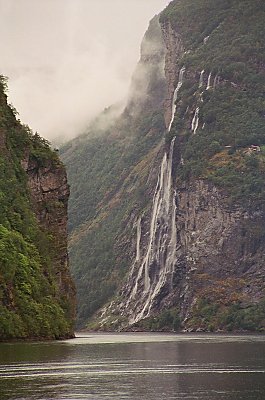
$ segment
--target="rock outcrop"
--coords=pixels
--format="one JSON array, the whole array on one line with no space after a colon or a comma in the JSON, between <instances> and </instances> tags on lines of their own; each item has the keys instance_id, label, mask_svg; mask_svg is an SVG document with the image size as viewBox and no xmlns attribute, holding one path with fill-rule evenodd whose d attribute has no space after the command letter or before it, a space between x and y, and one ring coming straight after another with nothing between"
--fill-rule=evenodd
<instances>
[{"instance_id":1,"label":"rock outcrop","mask_svg":"<svg viewBox=\"0 0 265 400\"><path fill-rule=\"evenodd\" d=\"M191 330L247 330L264 329L265 268L264 263L265 238L264 221L264 200L261 196L263 185L254 187L258 174L263 179L263 156L252 158L253 165L248 157L253 157L254 142L248 149L251 139L244 135L244 129L234 115L215 124L216 118L213 113L219 111L229 115L227 101L238 101L248 93L248 101L241 100L242 110L237 112L245 113L251 103L255 114L255 102L252 91L257 90L246 74L244 85L236 83L238 72L234 75L235 82L228 78L228 74L215 69L216 60L208 48L215 52L219 37L230 29L230 14L221 13L222 26L219 19L211 27L211 36L203 32L192 42L186 39L190 28L183 23L192 9L183 10L181 2L172 2L167 13L162 16L161 20L166 49L165 73L167 93L164 105L165 121L167 129L165 150L158 175L157 187L154 191L150 216L144 212L136 217L135 256L126 281L119 294L118 300L114 300L97 315L99 328L116 329L173 329L173 320L179 319L176 329ZM241 135L237 147L232 143L231 135L234 129L239 129ZM259 61L252 68L252 73L260 74ZM226 137L223 133L216 134L217 129L232 132ZM265 142L260 129L259 134L258 143ZM207 33L207 19L201 23ZM219 172L225 166L227 178ZM248 191L250 196L244 200L243 193ZM230 68L236 70L240 65L235 63ZM232 32L236 43L238 32ZM197 147L201 155L201 159L196 156ZM237 13L236 5L229 12ZM233 178L233 185L227 182ZM261 127L265 122L260 119ZM177 19L179 13L181 25ZM254 118L252 124L257 124Z\"/></svg>"},{"instance_id":2,"label":"rock outcrop","mask_svg":"<svg viewBox=\"0 0 265 400\"><path fill-rule=\"evenodd\" d=\"M54 255L54 262L53 266L60 294L69 305L68 317L74 321L75 315L75 287L69 269L69 261L67 247L67 226L68 216L67 212L68 200L70 192L65 169L62 163L55 163L51 161L47 161L45 165L41 165L27 154L21 163L27 175L28 179L27 183L30 193L33 209L41 227L46 231L53 236L56 242L56 251Z\"/></svg>"},{"instance_id":3,"label":"rock outcrop","mask_svg":"<svg viewBox=\"0 0 265 400\"><path fill-rule=\"evenodd\" d=\"M157 110L161 111L166 94L166 83L164 74L165 62L165 47L161 29L159 23L159 16L155 16L150 22L148 29L144 36L141 46L140 59L133 74L129 94L129 98L126 105L125 112L137 119L140 113L147 112L153 112Z\"/></svg>"},{"instance_id":4,"label":"rock outcrop","mask_svg":"<svg viewBox=\"0 0 265 400\"><path fill-rule=\"evenodd\" d=\"M161 24L161 28L166 48L165 65L165 69L164 69L166 81L167 93L165 100L164 105L165 118L166 128L168 128L172 117L172 102L175 90L177 86L178 80L179 72L182 66L179 66L179 61L183 55L185 50L181 36L177 31L173 29L169 21Z\"/></svg>"}]
</instances>

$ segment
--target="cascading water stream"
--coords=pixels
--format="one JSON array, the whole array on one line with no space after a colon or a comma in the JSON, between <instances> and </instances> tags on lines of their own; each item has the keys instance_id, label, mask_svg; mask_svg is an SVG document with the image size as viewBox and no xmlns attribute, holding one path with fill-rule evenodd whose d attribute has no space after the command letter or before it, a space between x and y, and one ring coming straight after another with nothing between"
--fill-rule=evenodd
<instances>
[{"instance_id":1,"label":"cascading water stream","mask_svg":"<svg viewBox=\"0 0 265 400\"><path fill-rule=\"evenodd\" d=\"M172 169L175 138L173 138L171 142L169 151L164 153L153 198L148 240L145 251L141 249L141 245L144 240L142 236L142 219L138 218L137 225L136 250L135 260L130 275L129 291L125 307L129 310L130 318L128 323L133 324L140 320L149 316L154 308L158 297L163 292L164 288L170 288L173 284L173 279L176 261L177 243L177 226L176 224L177 212L175 201L175 194L172 189ZM176 109L176 102L178 98L178 94L183 82L185 67L182 67L179 73L179 80L172 99L171 118L168 128L168 132L170 132L175 115ZM200 94L199 100L203 103L203 92L211 87L212 72L208 73L207 86L203 90L205 69L200 72L199 84ZM194 135L197 131L199 126L199 117L200 109L197 105L191 123L191 129ZM218 84L219 78L217 75L213 81L213 88ZM183 158L180 154L181 159L179 163L184 164Z\"/></svg>"},{"instance_id":2,"label":"cascading water stream","mask_svg":"<svg viewBox=\"0 0 265 400\"><path fill-rule=\"evenodd\" d=\"M176 216L175 203L174 194L173 201L170 201L171 194L172 168L175 139L173 137L170 147L169 155L165 154L161 166L159 178L156 192L154 196L151 222L150 227L150 236L146 254L138 274L136 284L133 291L134 298L144 273L144 292L146 295L145 304L134 318L129 322L134 323L143 318L149 315L151 309L155 298L166 282L169 273L173 270L175 258L176 238L176 224L175 220ZM158 267L159 273L156 274L156 279L150 280L149 271L150 266ZM164 262L165 249L168 248L168 256Z\"/></svg>"},{"instance_id":3,"label":"cascading water stream","mask_svg":"<svg viewBox=\"0 0 265 400\"><path fill-rule=\"evenodd\" d=\"M176 244L177 240L176 227L176 216L175 193L172 193L172 169L175 138L171 141L169 152L165 152L161 165L156 188L153 199L152 211L149 232L149 238L144 256L140 251L141 235L141 219L138 220L137 226L136 257L134 266L138 266L138 272L134 280L134 285L127 300L126 307L130 307L130 302L134 302L136 311L129 321L132 324L149 315L156 297L166 283L172 284L173 275L176 258ZM183 83L183 78L186 67L182 67L179 73L179 80L172 99L172 115L168 130L170 133L176 110L176 103L179 91Z\"/></svg>"},{"instance_id":4,"label":"cascading water stream","mask_svg":"<svg viewBox=\"0 0 265 400\"><path fill-rule=\"evenodd\" d=\"M199 111L200 111L199 107L196 107L191 124L191 132L192 130L193 134L196 134L199 124ZM200 73L199 84L198 86L200 90L201 89L203 85L204 81L203 82L203 77L205 70L202 70ZM212 72L210 72L208 76L206 90L210 89L211 85L211 80ZM199 98L202 103L203 101L203 95L204 91L201 91ZM217 80L217 75L214 79L213 86L214 87L215 87Z\"/></svg>"},{"instance_id":5,"label":"cascading water stream","mask_svg":"<svg viewBox=\"0 0 265 400\"><path fill-rule=\"evenodd\" d=\"M217 74L214 79L213 86L214 90L216 87L219 83L220 78L218 74Z\"/></svg>"},{"instance_id":6,"label":"cascading water stream","mask_svg":"<svg viewBox=\"0 0 265 400\"><path fill-rule=\"evenodd\" d=\"M176 104L178 93L183 83L183 78L185 70L185 67L182 67L179 73L179 78L177 86L174 92L172 103L171 120L168 128L168 132L170 132L174 118L176 110Z\"/></svg>"},{"instance_id":7,"label":"cascading water stream","mask_svg":"<svg viewBox=\"0 0 265 400\"><path fill-rule=\"evenodd\" d=\"M126 304L128 308L133 300L135 307L135 311L129 323L134 323L143 318L149 315L155 300L161 291L165 284L172 285L173 276L176 259L177 235L175 193L172 193L172 168L175 138L171 141L169 152L164 154L161 164L155 192L153 198L152 211L149 232L149 237L145 253L141 251L142 221L139 217L137 224L136 255L131 277L135 276L135 267L137 271L136 277L132 278L134 282ZM179 80L172 99L172 113L168 131L170 133L176 110L176 102L178 97L178 93L183 83L185 68L183 66L179 72ZM199 124L199 116L200 108L196 107L191 124L192 134L196 134ZM205 70L200 71L199 86L200 90L203 87ZM207 91L211 86L212 71L208 76L206 89ZM217 74L213 82L213 88L217 84L219 79ZM203 101L202 96L205 89L200 92L200 100ZM185 164L181 155L181 164Z\"/></svg>"},{"instance_id":8,"label":"cascading water stream","mask_svg":"<svg viewBox=\"0 0 265 400\"><path fill-rule=\"evenodd\" d=\"M138 220L137 225L137 232L136 249L136 257L135 261L138 262L140 261L141 253L140 255L140 250L141 234L141 216Z\"/></svg>"},{"instance_id":9,"label":"cascading water stream","mask_svg":"<svg viewBox=\"0 0 265 400\"><path fill-rule=\"evenodd\" d=\"M165 170L166 170L167 157L165 152L161 165L156 188L153 199L152 215L151 219L150 228L150 237L148 246L146 254L140 266L136 279L135 284L132 291L128 301L130 302L131 299L134 299L137 293L140 284L144 272L144 290L147 291L149 287L148 267L152 250L152 246L154 238L156 225L157 221L157 216L160 210L161 206L161 193L163 186Z\"/></svg>"},{"instance_id":10,"label":"cascading water stream","mask_svg":"<svg viewBox=\"0 0 265 400\"><path fill-rule=\"evenodd\" d=\"M211 86L211 80L212 72L210 72L208 76L207 85L206 90L209 90Z\"/></svg>"},{"instance_id":11,"label":"cascading water stream","mask_svg":"<svg viewBox=\"0 0 265 400\"><path fill-rule=\"evenodd\" d=\"M177 237L176 214L175 191L172 196L172 208L171 212L172 214L170 224L171 224L170 229L170 241L168 247L168 252L164 268L160 270L159 278L151 296L151 299L148 312L149 313L153 301L159 293L162 288L169 278L170 284L172 285L173 274L174 272L174 268L176 260L176 253Z\"/></svg>"},{"instance_id":12,"label":"cascading water stream","mask_svg":"<svg viewBox=\"0 0 265 400\"><path fill-rule=\"evenodd\" d=\"M191 125L191 129L194 135L195 134L196 134L198 128L199 122L199 107L197 107L194 114Z\"/></svg>"},{"instance_id":13,"label":"cascading water stream","mask_svg":"<svg viewBox=\"0 0 265 400\"><path fill-rule=\"evenodd\" d=\"M203 85L203 76L205 71L203 69L200 74L199 85L199 87L200 89Z\"/></svg>"}]
</instances>

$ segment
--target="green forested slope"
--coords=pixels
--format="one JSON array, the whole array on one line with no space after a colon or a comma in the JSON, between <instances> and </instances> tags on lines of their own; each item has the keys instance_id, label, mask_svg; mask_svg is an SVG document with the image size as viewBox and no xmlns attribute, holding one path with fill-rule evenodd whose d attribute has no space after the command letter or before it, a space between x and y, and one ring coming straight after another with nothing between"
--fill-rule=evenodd
<instances>
[{"instance_id":1,"label":"green forested slope","mask_svg":"<svg viewBox=\"0 0 265 400\"><path fill-rule=\"evenodd\" d=\"M165 91L165 84L163 75L164 53L161 31L156 17L151 22L142 44L141 58L133 77L128 104L121 116L114 122L109 122L108 128L100 129L97 124L92 124L87 133L63 146L61 154L67 169L71 191L69 206L69 226L70 242L69 251L71 268L77 287L78 303L78 325L83 326L89 317L113 295L127 272L134 249L132 239L136 229L134 224L137 214L150 205L151 193L146 190L146 183L157 178L150 174L162 143L165 128L162 107Z\"/></svg>"},{"instance_id":2,"label":"green forested slope","mask_svg":"<svg viewBox=\"0 0 265 400\"><path fill-rule=\"evenodd\" d=\"M152 98L161 99L154 108L140 99L145 98L145 93L138 94L128 106L121 119L104 132L85 135L64 146L62 154L68 169L72 192L70 204L70 251L73 273L77 282L79 301L79 320L80 326L112 296L122 285L122 280L133 262L136 231L135 220L144 215L142 226L142 241L145 246L149 235L148 211L151 206L160 161L161 139L168 145L172 138L176 136L173 166L173 190L182 192L196 186L195 182L199 180L220 190L221 206L228 217L233 210L243 210L250 219L256 215L254 223L247 222L240 232L246 239L231 237L246 254L233 279L227 273L230 254L218 255L215 266L209 266L210 274L202 274L202 279L209 279L208 291L194 282L194 307L189 324L207 329L264 329L264 287L263 270L265 174L265 3L261 0L173 0L160 16L160 20L167 43L167 56L174 48L173 41L180 40L180 53L175 65L167 64L168 80L174 71L174 88L178 87L179 69L185 67L182 85L178 93L176 113L170 133L166 133L162 118L164 112L165 86L172 87L172 82L156 85L157 76L152 73ZM171 311L179 310L182 299L171 309L161 313L163 323L155 316L152 321L154 329L163 329L172 318ZM186 254L182 253L184 260L175 281L185 279ZM238 277L252 267L254 272L241 281ZM241 282L242 297L237 296L237 282ZM255 297L252 304L248 294L250 285ZM184 224L176 229L186 235ZM197 211L204 211L203 201ZM119 301L122 291L118 290L116 295ZM149 105L146 110L143 104ZM209 265L206 259L205 268Z\"/></svg>"},{"instance_id":3,"label":"green forested slope","mask_svg":"<svg viewBox=\"0 0 265 400\"><path fill-rule=\"evenodd\" d=\"M47 142L33 133L16 119L16 112L7 104L4 90L6 86L5 79L1 76L0 89L0 339L23 338L52 338L67 337L72 335L73 323L71 313L68 313L69 305L68 300L64 299L60 292L56 275L57 271L55 259L58 249L55 244L55 237L47 230L41 228L33 211L30 193L27 185L28 177L21 163L27 157L41 167L59 169L63 168L56 153L51 150Z\"/></svg>"},{"instance_id":4,"label":"green forested slope","mask_svg":"<svg viewBox=\"0 0 265 400\"><path fill-rule=\"evenodd\" d=\"M67 167L72 196L69 209L70 247L70 259L73 273L78 289L79 306L78 317L80 325L112 296L127 271L132 247L130 240L134 233L131 214L135 215L149 205L150 197L144 188L153 163L159 149L164 129L163 117L160 113L142 115L136 123L130 124L129 120L125 115L120 122L98 138L91 139L87 136L74 141L62 148L62 158Z\"/></svg>"},{"instance_id":5,"label":"green forested slope","mask_svg":"<svg viewBox=\"0 0 265 400\"><path fill-rule=\"evenodd\" d=\"M185 180L190 176L203 177L226 189L232 201L263 202L265 193L264 179L265 159L265 119L265 2L258 0L200 0L196 1L173 1L159 17L162 24L169 21L176 31L180 33L186 52L178 62L186 67L185 80L180 92L175 121L170 136L177 135L181 144L185 162L180 174ZM190 126L195 107L199 107L199 125L195 136L191 133ZM247 150L252 145L262 146L258 154ZM204 84L198 89L199 76L204 69ZM210 87L206 90L209 74L211 74Z\"/></svg>"}]
</instances>

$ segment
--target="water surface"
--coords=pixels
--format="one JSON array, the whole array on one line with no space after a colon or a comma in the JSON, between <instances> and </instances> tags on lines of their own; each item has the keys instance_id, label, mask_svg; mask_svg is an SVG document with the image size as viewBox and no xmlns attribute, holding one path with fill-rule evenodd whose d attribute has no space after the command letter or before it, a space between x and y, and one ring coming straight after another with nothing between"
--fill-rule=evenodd
<instances>
[{"instance_id":1,"label":"water surface","mask_svg":"<svg viewBox=\"0 0 265 400\"><path fill-rule=\"evenodd\" d=\"M91 399L95 400L112 399L148 400L159 399L240 400L265 400L265 336L204 335L133 334L79 334L75 340L39 343L0 343L0 399L24 399L55 399L66 400Z\"/></svg>"}]
</instances>

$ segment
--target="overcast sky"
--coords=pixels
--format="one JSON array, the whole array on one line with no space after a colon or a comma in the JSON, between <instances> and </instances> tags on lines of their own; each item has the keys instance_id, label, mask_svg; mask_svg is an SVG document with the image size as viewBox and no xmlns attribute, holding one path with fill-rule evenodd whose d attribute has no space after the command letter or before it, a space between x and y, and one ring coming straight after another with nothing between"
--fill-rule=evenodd
<instances>
[{"instance_id":1,"label":"overcast sky","mask_svg":"<svg viewBox=\"0 0 265 400\"><path fill-rule=\"evenodd\" d=\"M59 138L70 138L82 132L90 119L107 106L126 97L132 72L139 57L140 42L151 18L158 13L168 4L170 0L0 0L0 68L0 73L9 77L9 100L19 112L21 121L51 141Z\"/></svg>"}]
</instances>

